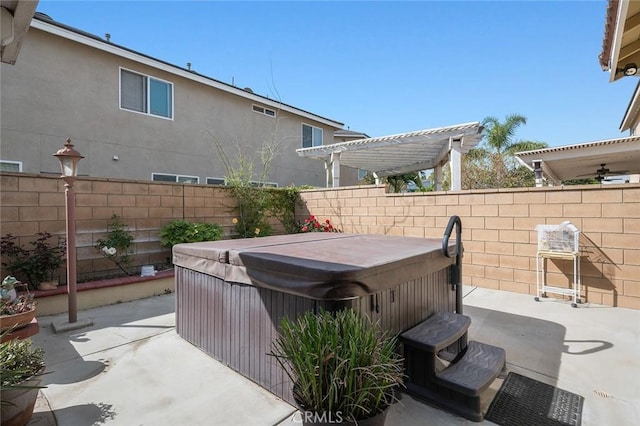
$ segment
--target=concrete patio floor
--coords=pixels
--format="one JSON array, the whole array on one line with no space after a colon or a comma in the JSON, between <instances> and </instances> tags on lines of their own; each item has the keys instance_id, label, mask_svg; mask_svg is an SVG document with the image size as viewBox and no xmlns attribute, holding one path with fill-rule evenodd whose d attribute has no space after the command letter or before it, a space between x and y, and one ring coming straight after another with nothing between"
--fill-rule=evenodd
<instances>
[{"instance_id":1,"label":"concrete patio floor","mask_svg":"<svg viewBox=\"0 0 640 426\"><path fill-rule=\"evenodd\" d=\"M39 318L41 332L32 339L46 351L47 371L34 415L30 425L61 426L96 425L297 425L296 409L208 356L175 334L174 294L80 311L78 319L91 319L94 325L84 329L55 335L49 324L65 322L66 314ZM585 398L582 425L634 425L640 417L640 311L587 304L572 309L568 302L551 299L535 302L532 296L465 286L464 313L473 319L468 338L505 348L509 370L581 395ZM401 402L391 407L386 425L459 425L476 424L402 394ZM500 378L482 395L485 411L501 384Z\"/></svg>"}]
</instances>

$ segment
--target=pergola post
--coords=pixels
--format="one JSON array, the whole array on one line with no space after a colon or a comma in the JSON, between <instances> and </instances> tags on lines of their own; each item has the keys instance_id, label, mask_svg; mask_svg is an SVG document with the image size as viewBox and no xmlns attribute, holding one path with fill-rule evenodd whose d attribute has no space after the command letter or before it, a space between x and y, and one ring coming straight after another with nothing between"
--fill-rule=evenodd
<instances>
[{"instance_id":1,"label":"pergola post","mask_svg":"<svg viewBox=\"0 0 640 426\"><path fill-rule=\"evenodd\" d=\"M340 187L340 152L332 152L330 159L331 163L332 187Z\"/></svg>"},{"instance_id":2,"label":"pergola post","mask_svg":"<svg viewBox=\"0 0 640 426\"><path fill-rule=\"evenodd\" d=\"M373 174L374 180L375 178L375 183L376 185L380 185L381 181L381 179L378 175L378 174L374 172Z\"/></svg>"},{"instance_id":3,"label":"pergola post","mask_svg":"<svg viewBox=\"0 0 640 426\"><path fill-rule=\"evenodd\" d=\"M437 165L436 166L434 170L435 180L435 187L436 191L442 191L443 172L443 168L441 163Z\"/></svg>"},{"instance_id":4,"label":"pergola post","mask_svg":"<svg viewBox=\"0 0 640 426\"><path fill-rule=\"evenodd\" d=\"M324 186L328 188L331 187L331 181L332 183L331 176L330 158L324 161L325 175L326 181Z\"/></svg>"},{"instance_id":5,"label":"pergola post","mask_svg":"<svg viewBox=\"0 0 640 426\"><path fill-rule=\"evenodd\" d=\"M461 139L456 139L450 138L449 142L450 148L450 157L451 179L451 190L456 191L461 190L461 147L462 143Z\"/></svg>"}]
</instances>

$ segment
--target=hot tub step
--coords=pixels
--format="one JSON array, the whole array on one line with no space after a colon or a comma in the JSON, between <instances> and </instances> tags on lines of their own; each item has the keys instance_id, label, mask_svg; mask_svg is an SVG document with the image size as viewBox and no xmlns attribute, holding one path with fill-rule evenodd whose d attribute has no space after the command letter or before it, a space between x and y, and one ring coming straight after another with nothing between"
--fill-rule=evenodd
<instances>
[{"instance_id":1,"label":"hot tub step","mask_svg":"<svg viewBox=\"0 0 640 426\"><path fill-rule=\"evenodd\" d=\"M439 384L459 393L474 397L479 396L482 391L489 387L492 382L496 379L504 367L506 360L506 355L504 349L490 345L474 341L470 341L466 351L460 360L435 375L435 381Z\"/></svg>"},{"instance_id":2,"label":"hot tub step","mask_svg":"<svg viewBox=\"0 0 640 426\"><path fill-rule=\"evenodd\" d=\"M426 320L402 334L401 339L402 343L431 353L436 353L444 349L455 342L466 334L471 322L469 317L451 312L437 312Z\"/></svg>"}]
</instances>

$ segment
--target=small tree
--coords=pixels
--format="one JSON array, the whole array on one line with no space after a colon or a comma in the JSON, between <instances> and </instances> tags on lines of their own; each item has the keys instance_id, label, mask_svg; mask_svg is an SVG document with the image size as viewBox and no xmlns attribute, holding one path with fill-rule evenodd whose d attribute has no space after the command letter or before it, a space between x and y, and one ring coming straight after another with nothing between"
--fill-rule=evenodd
<instances>
[{"instance_id":1,"label":"small tree","mask_svg":"<svg viewBox=\"0 0 640 426\"><path fill-rule=\"evenodd\" d=\"M268 188L265 184L269 179L272 162L279 154L282 141L276 138L277 122L276 118L271 137L265 140L255 155L247 155L241 144L235 144L237 154L234 159L229 157L221 140L209 131L205 132L213 141L226 171L225 181L237 203L233 206L236 216L233 221L237 236L242 238L268 236L272 234L273 229L268 219L269 216L277 218L282 224L286 231L290 233L296 232L299 227L295 219L295 207L300 202L298 189L294 186L283 189Z\"/></svg>"},{"instance_id":2,"label":"small tree","mask_svg":"<svg viewBox=\"0 0 640 426\"><path fill-rule=\"evenodd\" d=\"M106 238L97 239L95 246L98 251L106 258L112 261L121 271L127 275L131 275L129 269L133 252L131 247L135 238L133 234L126 229L127 226L118 215L113 214L107 226L107 231Z\"/></svg>"}]
</instances>

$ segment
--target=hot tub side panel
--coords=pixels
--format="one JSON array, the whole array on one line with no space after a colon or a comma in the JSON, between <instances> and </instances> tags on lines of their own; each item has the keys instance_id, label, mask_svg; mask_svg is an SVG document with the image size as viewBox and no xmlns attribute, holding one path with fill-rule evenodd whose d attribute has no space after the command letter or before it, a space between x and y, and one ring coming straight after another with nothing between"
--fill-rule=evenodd
<instances>
[{"instance_id":1,"label":"hot tub side panel","mask_svg":"<svg viewBox=\"0 0 640 426\"><path fill-rule=\"evenodd\" d=\"M295 405L291 392L291 384L284 371L273 357L268 354L277 335L281 317L296 318L305 312L335 306L332 301L319 301L245 284L231 283L204 273L176 266L176 327L179 335L202 350L291 404ZM439 311L453 311L455 307L455 292L450 290L448 267L372 295L341 302L345 306L355 309L367 315L392 334L397 334L410 328Z\"/></svg>"}]
</instances>

